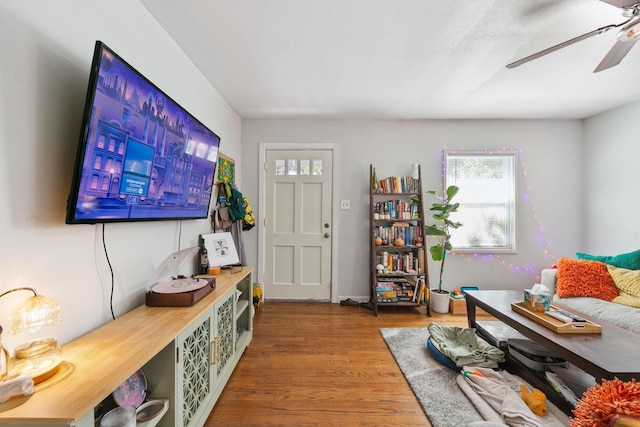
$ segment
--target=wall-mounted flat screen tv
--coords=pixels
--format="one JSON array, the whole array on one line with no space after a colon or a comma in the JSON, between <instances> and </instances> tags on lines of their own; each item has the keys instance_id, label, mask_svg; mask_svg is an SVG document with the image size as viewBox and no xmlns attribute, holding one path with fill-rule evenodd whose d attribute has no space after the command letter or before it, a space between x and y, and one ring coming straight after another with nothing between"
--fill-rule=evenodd
<instances>
[{"instance_id":1,"label":"wall-mounted flat screen tv","mask_svg":"<svg viewBox=\"0 0 640 427\"><path fill-rule=\"evenodd\" d=\"M71 190L67 204L66 224L155 220L175 220L207 218L209 210L219 147L220 138L103 43L96 41Z\"/></svg>"}]
</instances>

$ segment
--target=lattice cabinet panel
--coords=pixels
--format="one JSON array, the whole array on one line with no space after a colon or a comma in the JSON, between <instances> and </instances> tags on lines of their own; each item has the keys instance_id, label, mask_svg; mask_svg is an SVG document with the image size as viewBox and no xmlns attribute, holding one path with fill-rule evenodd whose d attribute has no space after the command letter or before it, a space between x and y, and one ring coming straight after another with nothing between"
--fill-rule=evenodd
<instances>
[{"instance_id":1,"label":"lattice cabinet panel","mask_svg":"<svg viewBox=\"0 0 640 427\"><path fill-rule=\"evenodd\" d=\"M194 323L192 331L185 334L180 346L181 351L182 385L182 426L189 426L192 421L197 418L204 402L208 399L212 391L212 383L210 371L210 362L212 358L211 349L212 320L210 315L206 315L199 321Z\"/></svg>"},{"instance_id":2,"label":"lattice cabinet panel","mask_svg":"<svg viewBox=\"0 0 640 427\"><path fill-rule=\"evenodd\" d=\"M234 333L235 329L234 324L234 306L235 294L233 294L216 305L214 309L216 318L216 332L220 342L219 354L216 365L216 377L220 377L234 354Z\"/></svg>"}]
</instances>

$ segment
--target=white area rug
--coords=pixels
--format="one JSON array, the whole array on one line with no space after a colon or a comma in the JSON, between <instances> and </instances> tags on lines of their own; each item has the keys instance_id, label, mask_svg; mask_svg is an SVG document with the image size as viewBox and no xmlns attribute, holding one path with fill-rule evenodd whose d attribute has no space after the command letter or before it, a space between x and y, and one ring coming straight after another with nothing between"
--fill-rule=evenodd
<instances>
[{"instance_id":1,"label":"white area rug","mask_svg":"<svg viewBox=\"0 0 640 427\"><path fill-rule=\"evenodd\" d=\"M501 424L501 417L480 397L473 398L473 393L469 392L470 388L463 379L460 386L456 380L459 373L438 363L432 358L427 349L427 341L429 333L427 328L381 328L380 332L400 368L426 414L434 427L462 427L473 422L480 422L484 420ZM566 425L568 419L552 403L547 402L550 414L556 417L562 424ZM467 388L467 395L461 390L461 386Z\"/></svg>"},{"instance_id":2,"label":"white area rug","mask_svg":"<svg viewBox=\"0 0 640 427\"><path fill-rule=\"evenodd\" d=\"M427 348L427 341L429 334L427 328L381 328L380 333L387 344L396 361L429 419L434 427L461 427L470 422L483 420L483 418L461 390L456 383L457 372L436 362L429 354Z\"/></svg>"}]
</instances>

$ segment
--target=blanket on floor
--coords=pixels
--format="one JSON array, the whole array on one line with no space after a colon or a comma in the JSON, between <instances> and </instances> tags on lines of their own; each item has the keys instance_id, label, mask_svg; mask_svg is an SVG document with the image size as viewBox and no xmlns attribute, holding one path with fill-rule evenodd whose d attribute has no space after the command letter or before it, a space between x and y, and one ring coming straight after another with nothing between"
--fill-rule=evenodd
<instances>
[{"instance_id":1,"label":"blanket on floor","mask_svg":"<svg viewBox=\"0 0 640 427\"><path fill-rule=\"evenodd\" d=\"M548 411L544 417L534 414L521 397L520 384L528 385L519 378L506 371L495 371L491 369L476 367L464 367L463 372L478 372L479 375L469 375L459 374L456 380L461 389L474 404L485 420L494 422L501 421L509 426L526 427L562 427L567 425L568 417L548 401ZM478 401L482 401L483 405L476 405Z\"/></svg>"}]
</instances>

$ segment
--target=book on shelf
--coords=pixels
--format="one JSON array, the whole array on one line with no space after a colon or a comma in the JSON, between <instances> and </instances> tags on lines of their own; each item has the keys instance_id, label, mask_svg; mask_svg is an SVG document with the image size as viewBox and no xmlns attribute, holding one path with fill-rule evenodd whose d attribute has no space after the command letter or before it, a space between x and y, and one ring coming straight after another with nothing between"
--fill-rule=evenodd
<instances>
[{"instance_id":1,"label":"book on shelf","mask_svg":"<svg viewBox=\"0 0 640 427\"><path fill-rule=\"evenodd\" d=\"M403 177L397 176L394 176L381 179L378 182L379 192L386 193L417 193L419 190L419 180L409 176Z\"/></svg>"},{"instance_id":2,"label":"book on shelf","mask_svg":"<svg viewBox=\"0 0 640 427\"><path fill-rule=\"evenodd\" d=\"M596 385L595 377L587 373L581 369L570 363L565 366L551 366L549 369L564 381L564 382L575 394L579 398L590 388Z\"/></svg>"},{"instance_id":3,"label":"book on shelf","mask_svg":"<svg viewBox=\"0 0 640 427\"><path fill-rule=\"evenodd\" d=\"M426 287L426 282L427 281L423 280L420 287L418 298L418 302L421 304L428 304L430 296L429 293L430 292L427 286Z\"/></svg>"},{"instance_id":4,"label":"book on shelf","mask_svg":"<svg viewBox=\"0 0 640 427\"><path fill-rule=\"evenodd\" d=\"M380 292L393 291L393 285L392 287L393 282L380 282L380 280L377 284L376 288L376 292Z\"/></svg>"},{"instance_id":5,"label":"book on shelf","mask_svg":"<svg viewBox=\"0 0 640 427\"><path fill-rule=\"evenodd\" d=\"M417 272L421 274L425 272L425 268L424 261L425 257L424 256L424 247L419 247L417 250L417 254L416 256L418 261L417 264Z\"/></svg>"},{"instance_id":6,"label":"book on shelf","mask_svg":"<svg viewBox=\"0 0 640 427\"><path fill-rule=\"evenodd\" d=\"M394 253L386 251L381 251L375 255L375 265L381 265L389 268L389 272L388 274L424 274L424 248L412 248L412 250L402 253Z\"/></svg>"},{"instance_id":7,"label":"book on shelf","mask_svg":"<svg viewBox=\"0 0 640 427\"><path fill-rule=\"evenodd\" d=\"M400 200L389 200L385 201L381 201L375 202L372 208L374 220L413 220L418 219L418 206L411 202Z\"/></svg>"},{"instance_id":8,"label":"book on shelf","mask_svg":"<svg viewBox=\"0 0 640 427\"><path fill-rule=\"evenodd\" d=\"M413 297L412 302L416 302L417 299L419 294L419 290L421 279L422 278L418 278L415 280L414 287L414 293Z\"/></svg>"},{"instance_id":9,"label":"book on shelf","mask_svg":"<svg viewBox=\"0 0 640 427\"><path fill-rule=\"evenodd\" d=\"M418 277L415 282L414 292L413 297L413 302L417 303L421 302L423 290L424 288L425 282L423 277Z\"/></svg>"},{"instance_id":10,"label":"book on shelf","mask_svg":"<svg viewBox=\"0 0 640 427\"><path fill-rule=\"evenodd\" d=\"M564 382L558 375L553 372L545 371L545 376L548 382L556 392L557 392L570 404L574 407L578 406L579 400L575 394Z\"/></svg>"},{"instance_id":11,"label":"book on shelf","mask_svg":"<svg viewBox=\"0 0 640 427\"><path fill-rule=\"evenodd\" d=\"M409 284L405 279L398 279L400 280L388 281L378 281L376 287L376 296L378 302L388 303L407 302L412 302L414 295L414 290L413 285Z\"/></svg>"},{"instance_id":12,"label":"book on shelf","mask_svg":"<svg viewBox=\"0 0 640 427\"><path fill-rule=\"evenodd\" d=\"M394 277L379 277L378 280L380 282L406 282L406 279L402 277L397 277L397 275L389 274Z\"/></svg>"},{"instance_id":13,"label":"book on shelf","mask_svg":"<svg viewBox=\"0 0 640 427\"><path fill-rule=\"evenodd\" d=\"M422 238L422 227L417 225L411 225L407 223L394 223L389 225L378 225L373 228L374 238L380 238L383 242L386 241L388 246L392 246L393 241L398 238L402 238L404 241L406 246L411 246L416 245L416 238L418 237Z\"/></svg>"}]
</instances>

